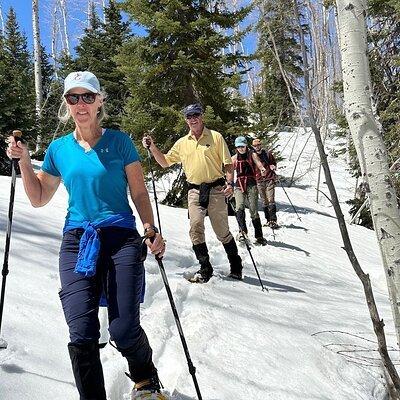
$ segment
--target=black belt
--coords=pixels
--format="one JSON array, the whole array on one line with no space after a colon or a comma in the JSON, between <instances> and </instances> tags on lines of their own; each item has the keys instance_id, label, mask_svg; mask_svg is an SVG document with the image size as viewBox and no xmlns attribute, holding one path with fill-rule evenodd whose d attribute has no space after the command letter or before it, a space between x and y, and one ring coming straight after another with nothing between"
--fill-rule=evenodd
<instances>
[{"instance_id":1,"label":"black belt","mask_svg":"<svg viewBox=\"0 0 400 400\"><path fill-rule=\"evenodd\" d=\"M199 191L199 205L204 208L207 208L209 203L209 196L211 188L218 186L222 186L226 183L224 178L219 178L219 179L213 182L207 183L203 183L199 185L197 185L190 183L188 185L188 189L198 189Z\"/></svg>"},{"instance_id":2,"label":"black belt","mask_svg":"<svg viewBox=\"0 0 400 400\"><path fill-rule=\"evenodd\" d=\"M202 183L201 185L198 185L188 182L188 190L193 189L200 189L200 186L202 185L206 185L210 188L216 187L217 186L221 186L225 185L225 179L222 177L213 182L207 183Z\"/></svg>"}]
</instances>

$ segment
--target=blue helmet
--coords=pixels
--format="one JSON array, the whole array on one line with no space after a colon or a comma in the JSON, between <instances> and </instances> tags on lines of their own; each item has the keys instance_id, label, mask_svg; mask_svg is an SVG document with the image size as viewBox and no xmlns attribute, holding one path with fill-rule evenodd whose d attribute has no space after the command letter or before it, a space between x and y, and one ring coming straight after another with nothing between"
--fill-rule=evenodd
<instances>
[{"instance_id":1,"label":"blue helmet","mask_svg":"<svg viewBox=\"0 0 400 400\"><path fill-rule=\"evenodd\" d=\"M247 146L247 141L245 137L244 136L240 136L235 139L235 147Z\"/></svg>"}]
</instances>

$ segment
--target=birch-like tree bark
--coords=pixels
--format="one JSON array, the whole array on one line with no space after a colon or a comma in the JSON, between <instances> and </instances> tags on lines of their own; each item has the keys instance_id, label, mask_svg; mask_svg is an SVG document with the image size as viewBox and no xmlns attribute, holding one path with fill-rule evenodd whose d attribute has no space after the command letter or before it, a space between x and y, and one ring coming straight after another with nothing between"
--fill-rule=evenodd
<instances>
[{"instance_id":1,"label":"birch-like tree bark","mask_svg":"<svg viewBox=\"0 0 400 400\"><path fill-rule=\"evenodd\" d=\"M4 19L3 17L1 5L0 6L0 31L3 36L4 34Z\"/></svg>"},{"instance_id":2,"label":"birch-like tree bark","mask_svg":"<svg viewBox=\"0 0 400 400\"><path fill-rule=\"evenodd\" d=\"M39 0L32 0L32 11L33 33L34 55L34 68L35 90L35 95L36 103L35 101L36 114L37 120L40 126L42 118L42 105L43 101L42 86L41 59L41 44L40 40L39 19ZM37 137L36 148L36 152L40 150L41 144L41 136L40 133Z\"/></svg>"},{"instance_id":3,"label":"birch-like tree bark","mask_svg":"<svg viewBox=\"0 0 400 400\"><path fill-rule=\"evenodd\" d=\"M87 21L86 26L89 30L91 28L91 24L92 16L94 12L95 7L94 2L93 0L88 0L87 9Z\"/></svg>"},{"instance_id":4,"label":"birch-like tree bark","mask_svg":"<svg viewBox=\"0 0 400 400\"><path fill-rule=\"evenodd\" d=\"M57 80L58 78L58 64L57 60L58 56L57 51L58 36L60 31L60 27L58 17L58 1L54 1L54 2L51 13L52 20L51 25L52 23L51 44L51 54L53 62L55 76Z\"/></svg>"},{"instance_id":5,"label":"birch-like tree bark","mask_svg":"<svg viewBox=\"0 0 400 400\"><path fill-rule=\"evenodd\" d=\"M345 111L360 165L363 179L367 188L372 218L380 249L389 291L398 344L400 344L400 215L395 190L392 183L387 154L382 135L381 127L376 118L372 98L372 91L369 66L367 55L366 26L365 20L367 7L367 0L336 0L338 16L342 62Z\"/></svg>"},{"instance_id":6,"label":"birch-like tree bark","mask_svg":"<svg viewBox=\"0 0 400 400\"><path fill-rule=\"evenodd\" d=\"M70 54L70 42L68 30L68 26L67 21L68 21L67 14L67 0L58 0L62 19L63 23L62 25L63 27L63 40L64 50L69 57Z\"/></svg>"},{"instance_id":7,"label":"birch-like tree bark","mask_svg":"<svg viewBox=\"0 0 400 400\"><path fill-rule=\"evenodd\" d=\"M298 29L303 59L304 87L304 93L306 102L306 106L311 127L315 137L321 162L323 167L326 181L329 191L331 197L331 201L336 215L345 250L353 268L362 283L370 316L377 339L378 343L378 349L391 392L391 395L400 393L400 378L388 353L384 328L384 323L380 318L374 297L370 280L368 275L362 269L354 252L337 194L333 181L321 136L321 127L317 124L317 120L314 113L312 97L312 88L310 84L308 58L302 24L297 0L293 0L293 4L298 23Z\"/></svg>"},{"instance_id":8,"label":"birch-like tree bark","mask_svg":"<svg viewBox=\"0 0 400 400\"><path fill-rule=\"evenodd\" d=\"M107 0L102 0L102 4L103 18L103 23L106 24L106 15L105 10L107 6L106 1Z\"/></svg>"}]
</instances>

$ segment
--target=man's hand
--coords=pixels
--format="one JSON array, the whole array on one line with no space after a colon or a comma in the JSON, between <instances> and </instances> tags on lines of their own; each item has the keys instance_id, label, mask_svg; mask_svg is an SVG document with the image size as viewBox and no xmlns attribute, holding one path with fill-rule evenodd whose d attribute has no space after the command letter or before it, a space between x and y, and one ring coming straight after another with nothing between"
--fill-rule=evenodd
<instances>
[{"instance_id":1,"label":"man's hand","mask_svg":"<svg viewBox=\"0 0 400 400\"><path fill-rule=\"evenodd\" d=\"M149 135L145 135L142 140L143 147L144 146L146 149L150 149L154 144L152 137Z\"/></svg>"},{"instance_id":2,"label":"man's hand","mask_svg":"<svg viewBox=\"0 0 400 400\"><path fill-rule=\"evenodd\" d=\"M233 194L233 186L231 184L227 184L223 190L224 195L228 198L232 196Z\"/></svg>"},{"instance_id":3,"label":"man's hand","mask_svg":"<svg viewBox=\"0 0 400 400\"><path fill-rule=\"evenodd\" d=\"M265 168L261 168L260 171L262 176L265 177L267 172Z\"/></svg>"},{"instance_id":4,"label":"man's hand","mask_svg":"<svg viewBox=\"0 0 400 400\"><path fill-rule=\"evenodd\" d=\"M277 170L276 169L276 165L270 165L270 169L273 171Z\"/></svg>"}]
</instances>

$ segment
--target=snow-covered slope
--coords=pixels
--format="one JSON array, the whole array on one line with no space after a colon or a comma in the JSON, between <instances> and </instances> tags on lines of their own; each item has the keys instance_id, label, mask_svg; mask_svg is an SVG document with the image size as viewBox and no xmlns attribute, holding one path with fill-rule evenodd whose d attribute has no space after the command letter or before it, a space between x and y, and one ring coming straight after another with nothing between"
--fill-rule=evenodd
<instances>
[{"instance_id":1,"label":"snow-covered slope","mask_svg":"<svg viewBox=\"0 0 400 400\"><path fill-rule=\"evenodd\" d=\"M207 220L207 241L216 274L207 285L193 285L183 279L184 272L197 269L188 234L187 210L160 206L163 232L168 245L164 263L204 400L312 400L385 399L385 394L375 342L361 286L343 250L337 222L328 201L322 196L320 205L315 203L317 171L317 155L310 164L316 145L311 137L300 161L298 171L299 176L311 168L295 186L286 189L301 218L297 218L282 189L277 187L278 219L283 228L274 233L264 227L269 246L251 248L264 285L269 290L263 292L246 248L239 247L245 267L243 283L224 278L229 268L223 249L215 237ZM18 178L12 239L2 332L9 345L6 350L0 350L0 400L78 400L67 353L68 335L58 297L58 250L66 204L66 193L61 187L50 204L40 209L33 209L29 204ZM177 399L186 400L196 399L195 391L157 264L151 255L146 262L147 290L142 312L142 322L154 351L154 359L163 384ZM395 339L383 271L374 232L358 226L349 226L350 234L361 264L371 276L380 312L385 321L389 344L394 345ZM122 400L132 387L125 375L126 363L114 348L108 346L101 351L109 400ZM287 159L280 164L281 175L290 176L298 153L309 134L299 134L290 162L288 158L294 142L293 133L283 133L280 140L280 147ZM334 157L331 164L341 201L348 199L354 190L355 180L346 172L344 160ZM10 180L6 177L0 177L0 253L2 258L5 240ZM237 226L233 216L229 218L232 230L236 232ZM325 186L320 189L329 194Z\"/></svg>"}]
</instances>

